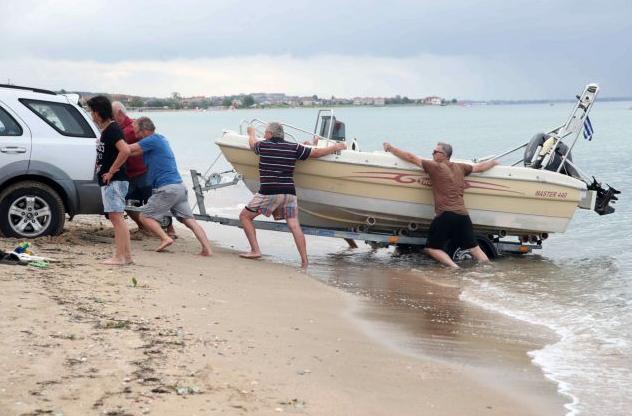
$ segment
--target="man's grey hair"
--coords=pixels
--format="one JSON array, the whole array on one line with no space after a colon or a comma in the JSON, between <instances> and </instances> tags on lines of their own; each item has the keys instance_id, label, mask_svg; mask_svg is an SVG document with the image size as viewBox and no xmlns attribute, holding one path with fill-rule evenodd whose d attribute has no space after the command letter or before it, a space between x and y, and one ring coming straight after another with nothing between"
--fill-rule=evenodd
<instances>
[{"instance_id":1,"label":"man's grey hair","mask_svg":"<svg viewBox=\"0 0 632 416\"><path fill-rule=\"evenodd\" d=\"M441 142L440 142L436 145L441 146L441 147L445 153L445 154L448 159L451 157L453 150L452 151L452 146L449 144Z\"/></svg>"},{"instance_id":2,"label":"man's grey hair","mask_svg":"<svg viewBox=\"0 0 632 416\"><path fill-rule=\"evenodd\" d=\"M144 131L149 131L154 132L155 130L155 126L151 119L147 117L141 117L135 120L138 126L139 130Z\"/></svg>"},{"instance_id":3,"label":"man's grey hair","mask_svg":"<svg viewBox=\"0 0 632 416\"><path fill-rule=\"evenodd\" d=\"M272 137L284 139L284 132L283 127L280 123L276 122L270 122L266 127L266 131L271 133Z\"/></svg>"},{"instance_id":4,"label":"man's grey hair","mask_svg":"<svg viewBox=\"0 0 632 416\"><path fill-rule=\"evenodd\" d=\"M125 106L119 101L115 101L111 103L113 104L112 105L113 110L115 113L118 109L119 110L124 114L126 114L127 111Z\"/></svg>"}]
</instances>

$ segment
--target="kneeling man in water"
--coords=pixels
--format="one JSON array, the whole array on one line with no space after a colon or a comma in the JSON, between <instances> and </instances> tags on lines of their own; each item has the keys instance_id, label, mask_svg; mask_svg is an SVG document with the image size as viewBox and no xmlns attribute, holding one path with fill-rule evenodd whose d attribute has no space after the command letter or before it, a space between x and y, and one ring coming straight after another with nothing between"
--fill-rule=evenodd
<instances>
[{"instance_id":1,"label":"kneeling man in water","mask_svg":"<svg viewBox=\"0 0 632 416\"><path fill-rule=\"evenodd\" d=\"M464 177L474 172L485 172L500 163L495 159L472 165L463 163L454 163L449 160L452 154L452 146L448 144L439 142L435 147L432 154L432 160L420 158L409 152L397 148L388 143L383 144L384 150L393 154L401 159L422 167L431 179L435 206L435 216L430 227L428 239L425 250L427 254L444 265L459 268L444 250L447 241L454 241L461 249L469 249L471 254L479 261L484 262L489 261L486 255L478 245L475 238L472 223L464 203L463 195L465 184Z\"/></svg>"}]
</instances>

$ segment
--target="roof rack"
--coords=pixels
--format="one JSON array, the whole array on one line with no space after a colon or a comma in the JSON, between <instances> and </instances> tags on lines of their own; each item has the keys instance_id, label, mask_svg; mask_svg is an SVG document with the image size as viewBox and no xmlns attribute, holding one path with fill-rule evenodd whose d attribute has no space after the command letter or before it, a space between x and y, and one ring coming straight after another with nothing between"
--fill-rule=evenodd
<instances>
[{"instance_id":1,"label":"roof rack","mask_svg":"<svg viewBox=\"0 0 632 416\"><path fill-rule=\"evenodd\" d=\"M35 92L40 93L52 95L58 95L55 92L48 90L36 88L6 84L0 84L0 88L9 88L13 89L26 90Z\"/></svg>"}]
</instances>

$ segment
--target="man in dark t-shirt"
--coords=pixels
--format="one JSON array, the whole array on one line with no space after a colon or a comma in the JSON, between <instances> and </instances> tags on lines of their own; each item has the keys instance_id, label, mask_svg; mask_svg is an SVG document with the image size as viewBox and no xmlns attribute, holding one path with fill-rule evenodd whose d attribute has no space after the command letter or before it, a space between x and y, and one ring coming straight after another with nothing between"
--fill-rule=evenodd
<instances>
[{"instance_id":1,"label":"man in dark t-shirt","mask_svg":"<svg viewBox=\"0 0 632 416\"><path fill-rule=\"evenodd\" d=\"M425 251L436 260L451 267L458 267L451 258L444 250L450 240L463 249L469 249L471 254L479 261L490 261L477 244L474 234L472 223L464 203L463 197L465 186L464 177L474 172L483 172L499 164L495 159L476 164L454 163L449 160L452 154L452 146L446 143L438 143L433 151L433 160L423 159L411 153L397 148L388 143L383 143L384 151L392 153L399 158L422 167L431 179L436 215L431 224Z\"/></svg>"},{"instance_id":2,"label":"man in dark t-shirt","mask_svg":"<svg viewBox=\"0 0 632 416\"><path fill-rule=\"evenodd\" d=\"M142 156L129 156L125 165L126 173L128 177L129 185L126 200L136 201L141 205L146 204L152 193L152 189L148 179L147 169ZM135 134L133 124L134 120L127 115L125 106L119 101L112 102L113 116L114 120L118 123L124 134L124 138L128 145L134 144L140 140ZM128 209L127 214L137 225L139 230L143 230L143 226L139 218L139 212Z\"/></svg>"},{"instance_id":3,"label":"man in dark t-shirt","mask_svg":"<svg viewBox=\"0 0 632 416\"><path fill-rule=\"evenodd\" d=\"M119 126L113 119L112 104L106 96L96 96L86 101L93 119L102 133L97 143L96 172L98 182L101 188L102 199L104 210L112 224L114 228L114 242L115 248L113 256L102 263L110 265L124 265L132 263L129 230L124 219L125 198L128 188L127 176L125 169L125 163L130 153L129 149L125 141L123 132Z\"/></svg>"},{"instance_id":4,"label":"man in dark t-shirt","mask_svg":"<svg viewBox=\"0 0 632 416\"><path fill-rule=\"evenodd\" d=\"M309 158L318 158L347 148L345 144L340 142L326 147L314 148L306 146L293 142L285 141L283 128L280 123L272 122L267 125L263 141L257 140L254 127L248 127L249 146L259 157L260 190L240 213L240 220L251 247L251 252L239 254L241 257L253 259L262 257L256 236L256 231L252 220L261 214L268 216L273 215L276 220L285 219L289 228L292 233L300 255L302 268L307 268L308 262L305 239L298 220L298 205L293 177L296 160L305 160Z\"/></svg>"}]
</instances>

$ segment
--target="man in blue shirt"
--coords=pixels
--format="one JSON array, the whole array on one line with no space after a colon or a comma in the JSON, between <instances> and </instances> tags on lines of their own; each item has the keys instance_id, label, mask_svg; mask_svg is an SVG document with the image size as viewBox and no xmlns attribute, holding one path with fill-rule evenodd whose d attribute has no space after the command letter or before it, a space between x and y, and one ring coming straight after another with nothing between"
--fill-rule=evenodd
<instances>
[{"instance_id":1,"label":"man in blue shirt","mask_svg":"<svg viewBox=\"0 0 632 416\"><path fill-rule=\"evenodd\" d=\"M134 122L134 133L142 140L129 146L132 155L143 155L145 164L148 169L149 182L153 190L152 195L144 206L140 218L145 228L149 230L159 237L161 241L156 250L160 252L172 244L174 240L161 228L160 221L166 216L172 215L175 217L192 231L201 244L202 248L200 255L209 257L212 253L205 231L195 220L187 198L187 192L177 168L176 160L167 140L161 135L155 133L155 127L152 121L147 117L141 117Z\"/></svg>"}]
</instances>

